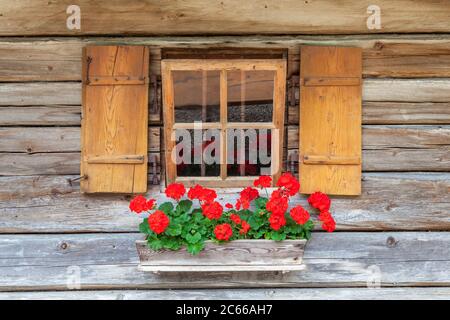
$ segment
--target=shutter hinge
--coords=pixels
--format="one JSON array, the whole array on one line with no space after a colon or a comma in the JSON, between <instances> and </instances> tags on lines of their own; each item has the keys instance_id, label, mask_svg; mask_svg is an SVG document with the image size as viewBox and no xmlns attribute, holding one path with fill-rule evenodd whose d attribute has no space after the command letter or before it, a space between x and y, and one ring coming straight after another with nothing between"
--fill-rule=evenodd
<instances>
[{"instance_id":1,"label":"shutter hinge","mask_svg":"<svg viewBox=\"0 0 450 320\"><path fill-rule=\"evenodd\" d=\"M150 173L151 179L150 177L151 183L151 184L156 185L158 185L160 182L158 171L158 168L160 172L161 171L159 159L159 156L155 154L151 154L149 158Z\"/></svg>"},{"instance_id":2,"label":"shutter hinge","mask_svg":"<svg viewBox=\"0 0 450 320\"><path fill-rule=\"evenodd\" d=\"M293 75L288 79L287 84L287 91L288 107L294 107L298 105L297 102L299 98L299 76L297 75Z\"/></svg>"},{"instance_id":3,"label":"shutter hinge","mask_svg":"<svg viewBox=\"0 0 450 320\"><path fill-rule=\"evenodd\" d=\"M86 85L89 85L90 83L90 79L89 75L90 65L92 61L92 57L91 56L87 56L86 61L86 77L85 81Z\"/></svg>"},{"instance_id":4,"label":"shutter hinge","mask_svg":"<svg viewBox=\"0 0 450 320\"><path fill-rule=\"evenodd\" d=\"M88 177L87 175L81 175L83 176L79 176L75 178L69 179L71 178L67 179L67 183L68 182L70 186L73 186L73 182L84 180L89 178Z\"/></svg>"}]
</instances>

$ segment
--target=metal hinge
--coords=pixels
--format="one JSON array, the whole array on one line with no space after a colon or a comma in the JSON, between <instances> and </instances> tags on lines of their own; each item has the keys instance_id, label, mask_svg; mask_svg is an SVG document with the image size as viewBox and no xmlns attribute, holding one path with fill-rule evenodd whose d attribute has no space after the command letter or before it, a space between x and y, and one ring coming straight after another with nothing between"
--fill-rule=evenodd
<instances>
[{"instance_id":1,"label":"metal hinge","mask_svg":"<svg viewBox=\"0 0 450 320\"><path fill-rule=\"evenodd\" d=\"M67 179L67 180L70 186L74 186L73 185L74 182L83 180L88 179L88 176L86 175L81 175L83 176L79 176L75 178L69 179L71 178Z\"/></svg>"},{"instance_id":2,"label":"metal hinge","mask_svg":"<svg viewBox=\"0 0 450 320\"><path fill-rule=\"evenodd\" d=\"M158 173L158 169L162 169L160 167L159 156L155 154L153 154L149 156L150 177L151 184L156 185L158 185L160 182L159 174Z\"/></svg>"},{"instance_id":3,"label":"metal hinge","mask_svg":"<svg viewBox=\"0 0 450 320\"><path fill-rule=\"evenodd\" d=\"M91 56L87 56L86 61L86 79L85 81L86 85L90 84L90 77L89 75L90 65L92 62L92 58Z\"/></svg>"},{"instance_id":4,"label":"metal hinge","mask_svg":"<svg viewBox=\"0 0 450 320\"><path fill-rule=\"evenodd\" d=\"M287 84L287 93L288 107L294 107L298 105L297 100L298 102L299 96L299 76L297 75L293 75L288 79Z\"/></svg>"}]
</instances>

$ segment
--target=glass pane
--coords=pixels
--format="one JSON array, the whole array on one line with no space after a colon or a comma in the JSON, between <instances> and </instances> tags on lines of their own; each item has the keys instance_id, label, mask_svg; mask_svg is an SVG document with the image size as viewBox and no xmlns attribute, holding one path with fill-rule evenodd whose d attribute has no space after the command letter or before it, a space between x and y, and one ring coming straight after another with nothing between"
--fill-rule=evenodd
<instances>
[{"instance_id":1,"label":"glass pane","mask_svg":"<svg viewBox=\"0 0 450 320\"><path fill-rule=\"evenodd\" d=\"M249 176L270 175L271 163L272 163L271 154L272 129L227 129L227 176Z\"/></svg>"},{"instance_id":2,"label":"glass pane","mask_svg":"<svg viewBox=\"0 0 450 320\"><path fill-rule=\"evenodd\" d=\"M214 129L202 130L196 129L176 129L176 152L177 176L220 176L220 129Z\"/></svg>"},{"instance_id":3,"label":"glass pane","mask_svg":"<svg viewBox=\"0 0 450 320\"><path fill-rule=\"evenodd\" d=\"M210 122L220 122L220 71L173 71L174 98L175 114L175 122L187 123L191 123L195 121Z\"/></svg>"},{"instance_id":4,"label":"glass pane","mask_svg":"<svg viewBox=\"0 0 450 320\"><path fill-rule=\"evenodd\" d=\"M272 122L273 106L274 83L275 71L245 71L244 70L227 72L228 96L228 122Z\"/></svg>"}]
</instances>

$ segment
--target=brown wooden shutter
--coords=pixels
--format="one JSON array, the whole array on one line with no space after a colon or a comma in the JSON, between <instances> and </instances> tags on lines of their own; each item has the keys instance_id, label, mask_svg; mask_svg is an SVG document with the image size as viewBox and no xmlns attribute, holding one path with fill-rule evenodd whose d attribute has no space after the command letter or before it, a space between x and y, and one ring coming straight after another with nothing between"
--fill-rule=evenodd
<instances>
[{"instance_id":1,"label":"brown wooden shutter","mask_svg":"<svg viewBox=\"0 0 450 320\"><path fill-rule=\"evenodd\" d=\"M81 174L86 177L81 182L81 191L88 193L104 192L113 193L146 193L147 184L148 94L149 54L148 48L142 46L90 46L83 49L83 110L82 131Z\"/></svg>"},{"instance_id":2,"label":"brown wooden shutter","mask_svg":"<svg viewBox=\"0 0 450 320\"><path fill-rule=\"evenodd\" d=\"M359 195L361 191L361 96L362 52L360 48L331 47L317 46L306 46L301 48L300 85L300 122L299 171L301 186L301 192L308 194L317 191L338 195Z\"/></svg>"}]
</instances>

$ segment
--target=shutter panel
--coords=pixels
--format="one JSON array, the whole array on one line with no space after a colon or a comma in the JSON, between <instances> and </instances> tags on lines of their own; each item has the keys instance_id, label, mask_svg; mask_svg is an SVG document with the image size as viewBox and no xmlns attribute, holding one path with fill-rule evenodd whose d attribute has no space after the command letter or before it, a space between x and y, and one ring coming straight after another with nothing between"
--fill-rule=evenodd
<instances>
[{"instance_id":1,"label":"shutter panel","mask_svg":"<svg viewBox=\"0 0 450 320\"><path fill-rule=\"evenodd\" d=\"M83 103L81 173L87 177L81 181L81 191L88 193L106 192L111 193L145 193L147 188L148 88L149 60L149 53L148 48L141 46L90 46L83 49Z\"/></svg>"},{"instance_id":2,"label":"shutter panel","mask_svg":"<svg viewBox=\"0 0 450 320\"><path fill-rule=\"evenodd\" d=\"M301 48L300 85L300 122L299 171L301 186L301 192L308 194L318 191L338 195L359 195L361 191L361 96L362 52L360 48L306 46Z\"/></svg>"}]
</instances>

